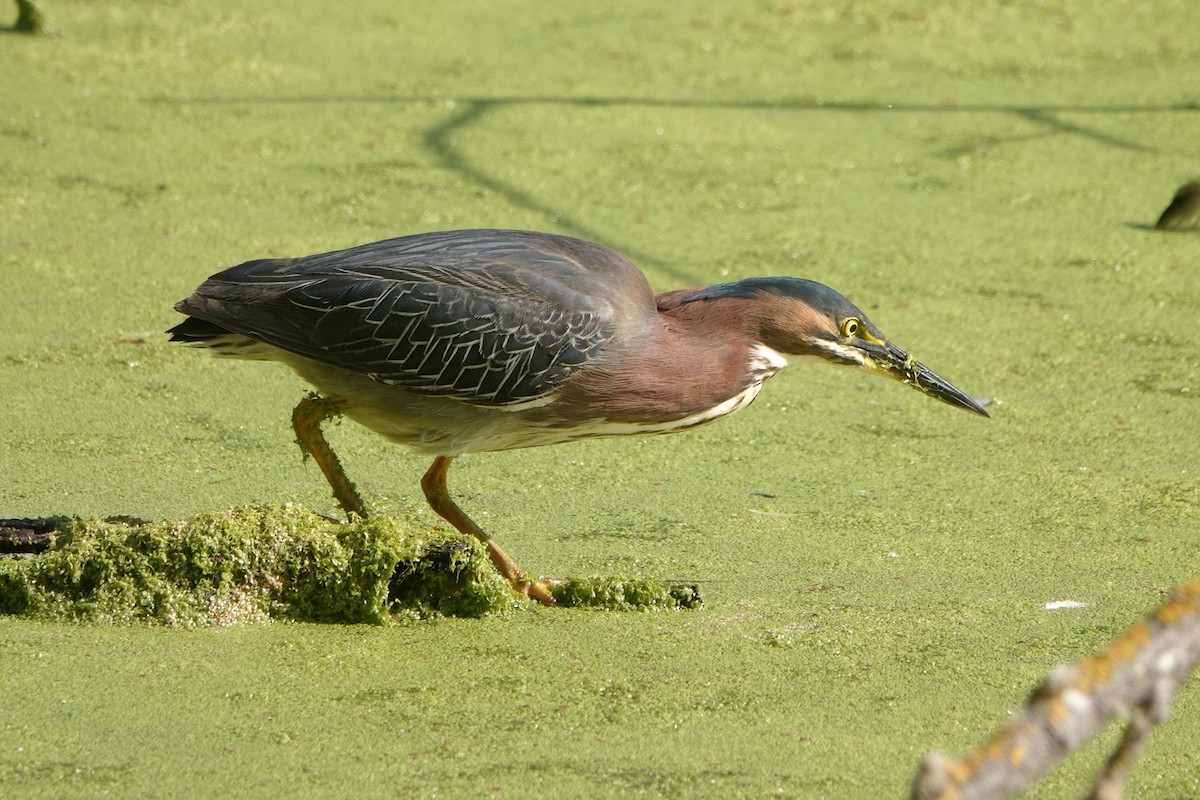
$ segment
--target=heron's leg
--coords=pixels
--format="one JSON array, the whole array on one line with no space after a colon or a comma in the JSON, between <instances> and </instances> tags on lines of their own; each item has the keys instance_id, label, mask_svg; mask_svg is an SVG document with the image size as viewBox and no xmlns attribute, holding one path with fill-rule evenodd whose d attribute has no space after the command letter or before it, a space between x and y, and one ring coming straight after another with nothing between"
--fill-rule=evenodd
<instances>
[{"instance_id":1,"label":"heron's leg","mask_svg":"<svg viewBox=\"0 0 1200 800\"><path fill-rule=\"evenodd\" d=\"M321 469L332 489L335 497L345 512L365 519L368 515L364 504L354 485L347 477L338 458L328 444L320 428L321 423L340 414L340 410L334 401L311 394L298 404L292 415L293 427L297 437L297 442L306 455L310 455Z\"/></svg>"},{"instance_id":2,"label":"heron's leg","mask_svg":"<svg viewBox=\"0 0 1200 800\"><path fill-rule=\"evenodd\" d=\"M473 536L484 544L497 571L520 593L531 597L547 605L553 605L557 602L549 591L547 582L527 580L521 567L471 519L454 503L449 494L446 475L454 456L438 456L422 478L421 485L429 504L435 512L461 532Z\"/></svg>"}]
</instances>

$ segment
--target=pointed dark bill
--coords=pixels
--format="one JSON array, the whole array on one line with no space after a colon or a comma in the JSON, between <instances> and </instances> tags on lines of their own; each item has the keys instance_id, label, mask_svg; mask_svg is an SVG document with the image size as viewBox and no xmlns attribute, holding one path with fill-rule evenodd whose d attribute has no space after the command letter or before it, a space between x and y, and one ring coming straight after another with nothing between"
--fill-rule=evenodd
<instances>
[{"instance_id":1,"label":"pointed dark bill","mask_svg":"<svg viewBox=\"0 0 1200 800\"><path fill-rule=\"evenodd\" d=\"M982 405L925 366L909 356L901 349L890 343L879 345L869 342L862 349L866 355L881 372L945 403L987 417L991 417Z\"/></svg>"}]
</instances>

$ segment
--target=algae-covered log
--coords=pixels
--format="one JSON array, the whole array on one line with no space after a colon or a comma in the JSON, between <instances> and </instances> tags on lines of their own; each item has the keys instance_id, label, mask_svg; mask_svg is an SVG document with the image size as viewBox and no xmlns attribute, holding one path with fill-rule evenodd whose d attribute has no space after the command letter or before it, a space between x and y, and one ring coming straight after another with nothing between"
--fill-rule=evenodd
<instances>
[{"instance_id":1,"label":"algae-covered log","mask_svg":"<svg viewBox=\"0 0 1200 800\"><path fill-rule=\"evenodd\" d=\"M424 616L432 614L479 616L504 610L515 602L509 587L495 573L483 549L462 535L424 531L388 516L341 525L294 505L251 505L186 519L156 522L60 520L48 548L37 554L0 558L0 612L56 619L111 621L149 620L172 625L209 625L273 619L353 623L380 623L395 615Z\"/></svg>"},{"instance_id":2,"label":"algae-covered log","mask_svg":"<svg viewBox=\"0 0 1200 800\"><path fill-rule=\"evenodd\" d=\"M217 625L277 619L347 623L380 623L397 618L439 616L477 617L500 613L525 602L495 570L484 546L470 536L432 530L384 515L341 524L294 505L250 505L178 520L151 522L123 519L0 520L0 531L9 531L9 547L0 549L0 612L48 619L117 622L148 621L171 625ZM626 610L670 610L700 606L695 587L670 586L648 580L598 577L554 587L560 603Z\"/></svg>"},{"instance_id":3,"label":"algae-covered log","mask_svg":"<svg viewBox=\"0 0 1200 800\"><path fill-rule=\"evenodd\" d=\"M590 606L635 610L669 610L699 608L702 604L697 586L681 584L668 584L648 579L597 576L589 578L579 578L551 585L550 591L558 604L569 607Z\"/></svg>"}]
</instances>

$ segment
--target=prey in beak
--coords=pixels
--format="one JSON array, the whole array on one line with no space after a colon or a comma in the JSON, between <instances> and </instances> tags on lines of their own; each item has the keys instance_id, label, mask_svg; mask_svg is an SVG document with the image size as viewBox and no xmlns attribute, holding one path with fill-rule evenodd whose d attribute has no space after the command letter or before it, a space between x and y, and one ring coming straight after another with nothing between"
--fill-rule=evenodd
<instances>
[{"instance_id":1,"label":"prey in beak","mask_svg":"<svg viewBox=\"0 0 1200 800\"><path fill-rule=\"evenodd\" d=\"M981 403L968 395L893 344L859 311L847 302L846 305L853 311L837 319L836 330L828 330L825 336L815 340L821 355L828 359L869 369L899 381L945 403L985 417L990 417Z\"/></svg>"},{"instance_id":2,"label":"prey in beak","mask_svg":"<svg viewBox=\"0 0 1200 800\"><path fill-rule=\"evenodd\" d=\"M847 345L858 350L864 360L863 366L876 369L882 373L945 403L985 417L990 417L984 406L893 344L885 340L870 341L862 338Z\"/></svg>"}]
</instances>

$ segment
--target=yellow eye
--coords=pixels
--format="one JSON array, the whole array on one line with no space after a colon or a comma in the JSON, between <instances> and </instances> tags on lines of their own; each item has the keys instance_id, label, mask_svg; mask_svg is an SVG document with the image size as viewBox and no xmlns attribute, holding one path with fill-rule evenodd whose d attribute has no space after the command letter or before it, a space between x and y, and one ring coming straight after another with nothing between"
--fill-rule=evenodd
<instances>
[{"instance_id":1,"label":"yellow eye","mask_svg":"<svg viewBox=\"0 0 1200 800\"><path fill-rule=\"evenodd\" d=\"M840 330L842 337L847 339L857 337L861 328L861 324L858 319L851 317L843 320L840 325Z\"/></svg>"}]
</instances>

